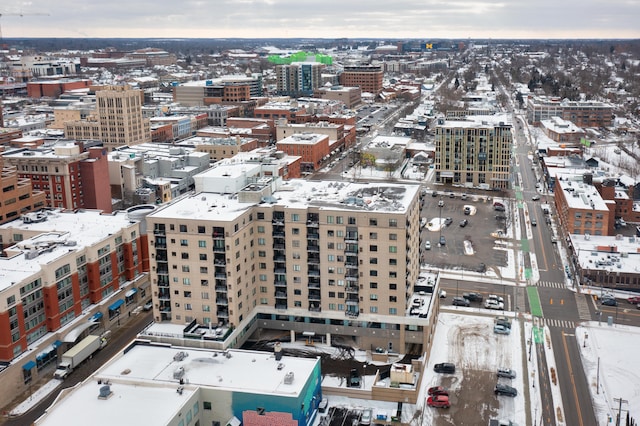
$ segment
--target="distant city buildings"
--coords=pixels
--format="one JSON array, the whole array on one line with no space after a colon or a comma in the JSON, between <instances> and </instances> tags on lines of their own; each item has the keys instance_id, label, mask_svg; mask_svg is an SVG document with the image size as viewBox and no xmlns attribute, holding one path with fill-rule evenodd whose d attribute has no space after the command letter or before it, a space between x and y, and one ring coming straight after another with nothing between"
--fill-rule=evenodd
<instances>
[{"instance_id":1,"label":"distant city buildings","mask_svg":"<svg viewBox=\"0 0 640 426\"><path fill-rule=\"evenodd\" d=\"M362 93L369 93L377 97L382 92L383 86L383 79L384 73L381 67L382 66L364 65L362 66L345 66L343 71L339 74L339 81L341 85L351 87L359 87Z\"/></svg>"},{"instance_id":2,"label":"distant city buildings","mask_svg":"<svg viewBox=\"0 0 640 426\"><path fill-rule=\"evenodd\" d=\"M15 166L5 165L5 159L0 155L0 185L2 188L2 200L0 203L0 224L9 222L18 219L22 214L36 211L46 206L46 195L43 191L33 189L31 180L19 177L18 171Z\"/></svg>"},{"instance_id":3,"label":"distant city buildings","mask_svg":"<svg viewBox=\"0 0 640 426\"><path fill-rule=\"evenodd\" d=\"M313 94L315 89L319 88L322 84L322 78L321 74L326 64L315 62L292 62L294 63L276 65L275 69L277 86L277 93L280 95L288 95L293 97L308 96Z\"/></svg>"}]
</instances>

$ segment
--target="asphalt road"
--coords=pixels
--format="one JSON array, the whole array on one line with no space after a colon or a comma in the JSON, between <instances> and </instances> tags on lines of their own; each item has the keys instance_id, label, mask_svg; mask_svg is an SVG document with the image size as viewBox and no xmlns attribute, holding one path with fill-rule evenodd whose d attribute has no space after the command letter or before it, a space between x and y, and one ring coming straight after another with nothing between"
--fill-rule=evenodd
<instances>
[{"instance_id":1,"label":"asphalt road","mask_svg":"<svg viewBox=\"0 0 640 426\"><path fill-rule=\"evenodd\" d=\"M46 410L54 401L62 390L66 388L72 387L83 381L93 373L95 369L102 365L115 355L123 350L137 335L142 330L153 320L153 315L152 311L141 311L137 316L121 326L120 328L112 332L110 341L106 347L96 353L93 358L85 362L77 369L64 381L63 385L22 416L11 418L0 418L0 424L10 426L19 426L30 425L43 415ZM29 395L22 395L15 401L16 405Z\"/></svg>"}]
</instances>

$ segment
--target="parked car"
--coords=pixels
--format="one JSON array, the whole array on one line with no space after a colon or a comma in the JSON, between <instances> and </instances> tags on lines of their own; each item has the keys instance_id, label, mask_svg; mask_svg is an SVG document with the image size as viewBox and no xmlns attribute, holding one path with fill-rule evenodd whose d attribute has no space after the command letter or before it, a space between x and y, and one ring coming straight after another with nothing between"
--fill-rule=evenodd
<instances>
[{"instance_id":1,"label":"parked car","mask_svg":"<svg viewBox=\"0 0 640 426\"><path fill-rule=\"evenodd\" d=\"M430 241L426 241L425 244L425 250L429 250L431 249L431 245Z\"/></svg>"},{"instance_id":2,"label":"parked car","mask_svg":"<svg viewBox=\"0 0 640 426\"><path fill-rule=\"evenodd\" d=\"M535 195L532 197L532 201L536 201L540 200L540 196L539 195Z\"/></svg>"},{"instance_id":3,"label":"parked car","mask_svg":"<svg viewBox=\"0 0 640 426\"><path fill-rule=\"evenodd\" d=\"M517 426L517 424L509 420L504 420L490 419L489 424L489 426Z\"/></svg>"},{"instance_id":4,"label":"parked car","mask_svg":"<svg viewBox=\"0 0 640 426\"><path fill-rule=\"evenodd\" d=\"M640 296L632 296L627 299L630 304L636 304L640 303Z\"/></svg>"},{"instance_id":5,"label":"parked car","mask_svg":"<svg viewBox=\"0 0 640 426\"><path fill-rule=\"evenodd\" d=\"M463 211L465 215L470 215L471 211L471 208L469 206L465 206Z\"/></svg>"},{"instance_id":6,"label":"parked car","mask_svg":"<svg viewBox=\"0 0 640 426\"><path fill-rule=\"evenodd\" d=\"M618 304L616 299L614 298L602 298L601 300L601 304L607 306L617 306Z\"/></svg>"},{"instance_id":7,"label":"parked car","mask_svg":"<svg viewBox=\"0 0 640 426\"><path fill-rule=\"evenodd\" d=\"M425 227L427 224L427 218L422 218L421 220L420 227Z\"/></svg>"},{"instance_id":8,"label":"parked car","mask_svg":"<svg viewBox=\"0 0 640 426\"><path fill-rule=\"evenodd\" d=\"M471 293L463 293L463 297L471 302L481 302L483 301L483 297L481 294L473 292L469 292Z\"/></svg>"},{"instance_id":9,"label":"parked car","mask_svg":"<svg viewBox=\"0 0 640 426\"><path fill-rule=\"evenodd\" d=\"M143 305L143 309L144 311L148 311L152 310L153 306L152 301L148 301Z\"/></svg>"},{"instance_id":10,"label":"parked car","mask_svg":"<svg viewBox=\"0 0 640 426\"><path fill-rule=\"evenodd\" d=\"M439 243L442 246L446 245L446 240L444 236L440 236Z\"/></svg>"},{"instance_id":11,"label":"parked car","mask_svg":"<svg viewBox=\"0 0 640 426\"><path fill-rule=\"evenodd\" d=\"M434 372L438 373L449 374L454 374L455 372L455 364L451 363L438 363L434 365Z\"/></svg>"},{"instance_id":12,"label":"parked car","mask_svg":"<svg viewBox=\"0 0 640 426\"><path fill-rule=\"evenodd\" d=\"M433 386L435 387L430 387L428 390L428 395L441 395L448 396L448 389L442 386Z\"/></svg>"},{"instance_id":13,"label":"parked car","mask_svg":"<svg viewBox=\"0 0 640 426\"><path fill-rule=\"evenodd\" d=\"M514 370L506 368L498 368L497 371L497 377L500 378L504 378L515 379L516 377L516 373Z\"/></svg>"},{"instance_id":14,"label":"parked car","mask_svg":"<svg viewBox=\"0 0 640 426\"><path fill-rule=\"evenodd\" d=\"M429 396L427 399L427 405L432 407L445 408L449 408L450 406L449 397L444 395L432 395L434 396Z\"/></svg>"},{"instance_id":15,"label":"parked car","mask_svg":"<svg viewBox=\"0 0 640 426\"><path fill-rule=\"evenodd\" d=\"M453 220L451 217L447 217L444 222L445 226L448 226L452 224Z\"/></svg>"},{"instance_id":16,"label":"parked car","mask_svg":"<svg viewBox=\"0 0 640 426\"><path fill-rule=\"evenodd\" d=\"M470 306L470 302L468 300L463 297L454 297L452 300L452 305L457 306L466 306L466 307Z\"/></svg>"},{"instance_id":17,"label":"parked car","mask_svg":"<svg viewBox=\"0 0 640 426\"><path fill-rule=\"evenodd\" d=\"M537 220L532 218L531 221L531 225L533 226L537 226Z\"/></svg>"},{"instance_id":18,"label":"parked car","mask_svg":"<svg viewBox=\"0 0 640 426\"><path fill-rule=\"evenodd\" d=\"M467 199L467 195L468 194L465 193L461 194L461 198L462 200L466 200Z\"/></svg>"},{"instance_id":19,"label":"parked car","mask_svg":"<svg viewBox=\"0 0 640 426\"><path fill-rule=\"evenodd\" d=\"M510 386L498 383L495 387L494 392L497 395L502 395L506 396L515 397L517 396L517 390L514 388Z\"/></svg>"},{"instance_id":20,"label":"parked car","mask_svg":"<svg viewBox=\"0 0 640 426\"><path fill-rule=\"evenodd\" d=\"M508 328L511 328L511 323L508 318L507 318L503 316L498 316L497 318L496 316L495 323L497 325L502 325Z\"/></svg>"},{"instance_id":21,"label":"parked car","mask_svg":"<svg viewBox=\"0 0 640 426\"><path fill-rule=\"evenodd\" d=\"M439 298L446 298L447 294L445 290L440 290L439 293Z\"/></svg>"},{"instance_id":22,"label":"parked car","mask_svg":"<svg viewBox=\"0 0 640 426\"><path fill-rule=\"evenodd\" d=\"M504 301L503 297L495 295L491 294L493 295L489 295L488 298L490 300L494 300L498 302L504 303Z\"/></svg>"},{"instance_id":23,"label":"parked car","mask_svg":"<svg viewBox=\"0 0 640 426\"><path fill-rule=\"evenodd\" d=\"M438 194L437 191L433 191L431 195L433 196L431 197L437 197Z\"/></svg>"},{"instance_id":24,"label":"parked car","mask_svg":"<svg viewBox=\"0 0 640 426\"><path fill-rule=\"evenodd\" d=\"M489 300L485 301L484 306L486 309L497 310L504 310L504 306L503 302L499 302L495 300L491 299L487 299Z\"/></svg>"},{"instance_id":25,"label":"parked car","mask_svg":"<svg viewBox=\"0 0 640 426\"><path fill-rule=\"evenodd\" d=\"M462 227L466 227L467 223L468 225L468 221L467 219L463 219L463 220L459 222L459 226Z\"/></svg>"},{"instance_id":26,"label":"parked car","mask_svg":"<svg viewBox=\"0 0 640 426\"><path fill-rule=\"evenodd\" d=\"M443 207L444 206L444 202L443 200L439 200L438 205L439 207Z\"/></svg>"},{"instance_id":27,"label":"parked car","mask_svg":"<svg viewBox=\"0 0 640 426\"><path fill-rule=\"evenodd\" d=\"M500 334L509 335L510 333L510 328L507 327L503 325L497 324L495 325L494 326L494 333L496 334Z\"/></svg>"},{"instance_id":28,"label":"parked car","mask_svg":"<svg viewBox=\"0 0 640 426\"><path fill-rule=\"evenodd\" d=\"M372 409L364 409L362 413L360 420L360 424L363 425L370 425L372 420Z\"/></svg>"},{"instance_id":29,"label":"parked car","mask_svg":"<svg viewBox=\"0 0 640 426\"><path fill-rule=\"evenodd\" d=\"M452 192L449 193L449 198L455 198L455 194Z\"/></svg>"}]
</instances>

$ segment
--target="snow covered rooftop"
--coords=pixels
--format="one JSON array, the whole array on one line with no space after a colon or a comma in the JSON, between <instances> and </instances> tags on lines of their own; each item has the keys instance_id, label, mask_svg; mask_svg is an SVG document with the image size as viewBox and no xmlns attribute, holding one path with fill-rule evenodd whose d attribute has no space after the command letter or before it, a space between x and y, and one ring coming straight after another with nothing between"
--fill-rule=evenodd
<instances>
[{"instance_id":1,"label":"snow covered rooftop","mask_svg":"<svg viewBox=\"0 0 640 426\"><path fill-rule=\"evenodd\" d=\"M607 204L593 185L586 184L578 182L574 182L563 180L558 180L556 183L565 194L568 207L574 209L591 209L595 211L601 211L608 210Z\"/></svg>"}]
</instances>

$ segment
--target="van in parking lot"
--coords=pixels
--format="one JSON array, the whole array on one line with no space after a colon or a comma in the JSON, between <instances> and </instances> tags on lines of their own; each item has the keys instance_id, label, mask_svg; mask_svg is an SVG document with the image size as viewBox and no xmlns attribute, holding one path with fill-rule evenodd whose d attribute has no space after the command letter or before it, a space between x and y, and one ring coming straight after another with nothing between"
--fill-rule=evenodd
<instances>
[{"instance_id":1,"label":"van in parking lot","mask_svg":"<svg viewBox=\"0 0 640 426\"><path fill-rule=\"evenodd\" d=\"M328 406L328 400L327 398L323 398L319 404L318 406L318 410L320 413L324 413L326 410Z\"/></svg>"}]
</instances>

